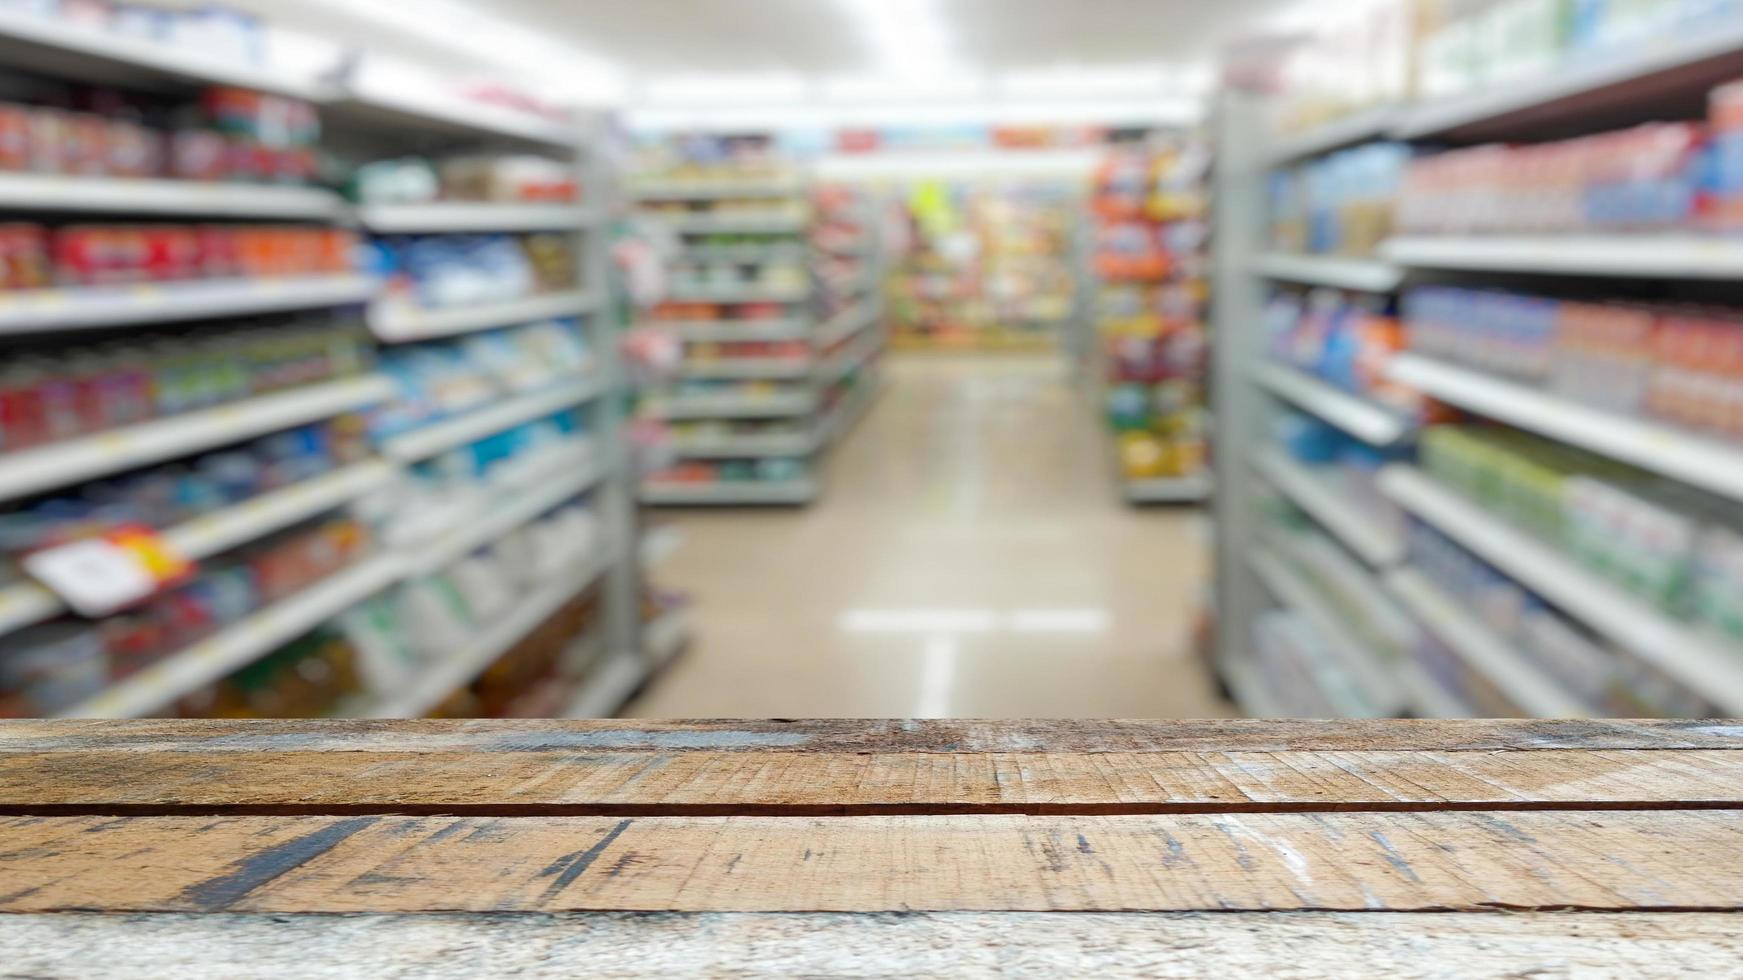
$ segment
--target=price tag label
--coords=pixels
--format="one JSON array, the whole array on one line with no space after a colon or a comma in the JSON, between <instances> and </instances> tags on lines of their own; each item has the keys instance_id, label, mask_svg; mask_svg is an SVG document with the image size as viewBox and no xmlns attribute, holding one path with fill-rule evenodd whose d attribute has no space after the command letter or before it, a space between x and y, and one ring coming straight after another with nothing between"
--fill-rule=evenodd
<instances>
[{"instance_id":1,"label":"price tag label","mask_svg":"<svg viewBox=\"0 0 1743 980\"><path fill-rule=\"evenodd\" d=\"M97 537L84 539L33 553L22 560L22 568L76 612L87 617L106 616L144 600L189 577L194 565L173 550L155 530L127 525Z\"/></svg>"}]
</instances>

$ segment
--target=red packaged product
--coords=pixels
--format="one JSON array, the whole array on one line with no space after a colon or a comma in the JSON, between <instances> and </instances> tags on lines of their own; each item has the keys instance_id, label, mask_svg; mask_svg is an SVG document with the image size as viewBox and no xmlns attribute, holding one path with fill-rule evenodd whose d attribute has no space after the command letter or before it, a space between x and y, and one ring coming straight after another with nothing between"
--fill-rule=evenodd
<instances>
[{"instance_id":1,"label":"red packaged product","mask_svg":"<svg viewBox=\"0 0 1743 980\"><path fill-rule=\"evenodd\" d=\"M0 170L21 171L29 170L31 166L30 144L31 118L30 110L22 106L10 104L0 104Z\"/></svg>"},{"instance_id":2,"label":"red packaged product","mask_svg":"<svg viewBox=\"0 0 1743 980\"><path fill-rule=\"evenodd\" d=\"M107 162L107 150L108 122L102 117L86 113L75 113L66 115L63 125L62 173L84 176L101 175L105 173Z\"/></svg>"},{"instance_id":3,"label":"red packaged product","mask_svg":"<svg viewBox=\"0 0 1743 980\"><path fill-rule=\"evenodd\" d=\"M218 225L201 225L195 231L200 275L210 278L230 278L241 274L241 265L236 233L231 227Z\"/></svg>"}]
</instances>

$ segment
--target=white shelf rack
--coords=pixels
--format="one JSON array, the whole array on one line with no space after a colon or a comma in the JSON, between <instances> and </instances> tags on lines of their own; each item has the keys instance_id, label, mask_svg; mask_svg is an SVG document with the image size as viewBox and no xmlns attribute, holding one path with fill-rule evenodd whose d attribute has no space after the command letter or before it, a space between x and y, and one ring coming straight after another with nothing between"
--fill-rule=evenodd
<instances>
[{"instance_id":1,"label":"white shelf rack","mask_svg":"<svg viewBox=\"0 0 1743 980\"><path fill-rule=\"evenodd\" d=\"M0 10L0 57L11 65L36 69L88 82L99 80L120 83L156 83L166 79L186 83L226 85L317 101L325 94L314 75L215 57L202 50L75 23L58 17L34 15L15 6Z\"/></svg>"},{"instance_id":2,"label":"white shelf rack","mask_svg":"<svg viewBox=\"0 0 1743 980\"><path fill-rule=\"evenodd\" d=\"M817 481L809 477L787 481L740 481L686 484L653 482L645 482L640 492L643 503L663 505L792 505L808 503L816 497L818 490Z\"/></svg>"},{"instance_id":3,"label":"white shelf rack","mask_svg":"<svg viewBox=\"0 0 1743 980\"><path fill-rule=\"evenodd\" d=\"M1471 94L1419 104L1402 112L1391 129L1396 138L1413 139L1449 135L1480 136L1600 109L1661 97L1670 87L1693 92L1737 76L1743 67L1743 21L1730 16L1713 18L1701 29L1596 52L1587 60L1557 66L1534 77L1509 80Z\"/></svg>"},{"instance_id":4,"label":"white shelf rack","mask_svg":"<svg viewBox=\"0 0 1743 980\"><path fill-rule=\"evenodd\" d=\"M1262 719L1280 719L1290 716L1270 690L1257 666L1248 660L1242 659L1223 663L1221 676L1228 686L1236 705L1250 716Z\"/></svg>"},{"instance_id":5,"label":"white shelf rack","mask_svg":"<svg viewBox=\"0 0 1743 980\"><path fill-rule=\"evenodd\" d=\"M1400 415L1301 371L1280 363L1263 363L1253 370L1253 378L1264 388L1369 444L1382 447L1397 443L1413 433L1414 427Z\"/></svg>"},{"instance_id":6,"label":"white shelf rack","mask_svg":"<svg viewBox=\"0 0 1743 980\"><path fill-rule=\"evenodd\" d=\"M683 246L687 258L704 261L720 261L747 264L802 263L807 259L805 247L800 243L778 244L766 244L744 243L736 244L690 243Z\"/></svg>"},{"instance_id":7,"label":"white shelf rack","mask_svg":"<svg viewBox=\"0 0 1743 980\"><path fill-rule=\"evenodd\" d=\"M382 342L399 343L435 339L485 330L529 324L551 319L581 316L597 308L601 298L590 290L573 290L502 302L435 310L422 309L404 300L383 298L371 304L368 315L370 329Z\"/></svg>"},{"instance_id":8,"label":"white shelf rack","mask_svg":"<svg viewBox=\"0 0 1743 980\"><path fill-rule=\"evenodd\" d=\"M816 347L826 349L878 322L880 310L879 304L869 300L857 303L842 310L818 326L813 339Z\"/></svg>"},{"instance_id":9,"label":"white shelf rack","mask_svg":"<svg viewBox=\"0 0 1743 980\"><path fill-rule=\"evenodd\" d=\"M825 446L834 444L846 435L860 419L866 415L882 391L882 381L880 376L867 374L859 384L824 417L819 429L821 443Z\"/></svg>"},{"instance_id":10,"label":"white shelf rack","mask_svg":"<svg viewBox=\"0 0 1743 980\"><path fill-rule=\"evenodd\" d=\"M1397 289L1404 276L1404 271L1400 266L1384 260L1331 256L1267 253L1256 258L1255 269L1259 274L1271 279L1301 284L1377 293L1388 293Z\"/></svg>"},{"instance_id":11,"label":"white shelf rack","mask_svg":"<svg viewBox=\"0 0 1743 980\"><path fill-rule=\"evenodd\" d=\"M708 459L782 457L798 458L812 455L822 448L823 442L820 429L805 433L766 435L724 435L689 437L675 437L671 443L671 449L679 458Z\"/></svg>"},{"instance_id":12,"label":"white shelf rack","mask_svg":"<svg viewBox=\"0 0 1743 980\"><path fill-rule=\"evenodd\" d=\"M813 414L817 410L818 400L813 391L794 391L789 393L757 394L687 395L665 397L649 405L649 412L655 417L676 420L725 418L774 418Z\"/></svg>"},{"instance_id":13,"label":"white shelf rack","mask_svg":"<svg viewBox=\"0 0 1743 980\"><path fill-rule=\"evenodd\" d=\"M817 379L822 384L831 384L858 369L881 351L884 345L884 338L881 330L865 332L833 355L827 357L818 364Z\"/></svg>"},{"instance_id":14,"label":"white shelf rack","mask_svg":"<svg viewBox=\"0 0 1743 980\"><path fill-rule=\"evenodd\" d=\"M163 531L164 539L177 554L197 561L260 538L368 494L389 482L397 471L380 460L366 460L213 512ZM66 607L50 590L28 580L0 589L0 635L64 614Z\"/></svg>"},{"instance_id":15,"label":"white shelf rack","mask_svg":"<svg viewBox=\"0 0 1743 980\"><path fill-rule=\"evenodd\" d=\"M796 178L778 179L700 179L647 180L634 182L630 189L630 196L641 201L705 200L767 198L788 198L803 192L803 183Z\"/></svg>"},{"instance_id":16,"label":"white shelf rack","mask_svg":"<svg viewBox=\"0 0 1743 980\"><path fill-rule=\"evenodd\" d=\"M1209 499L1213 489L1213 479L1207 471L1196 474L1179 477L1147 479L1124 479L1120 481L1122 494L1128 502L1136 504L1169 503L1199 503Z\"/></svg>"},{"instance_id":17,"label":"white shelf rack","mask_svg":"<svg viewBox=\"0 0 1743 980\"><path fill-rule=\"evenodd\" d=\"M242 442L250 438L328 418L384 400L393 394L389 380L374 374L312 385L35 448L0 455L0 500L9 500L213 448Z\"/></svg>"},{"instance_id":18,"label":"white shelf rack","mask_svg":"<svg viewBox=\"0 0 1743 980\"><path fill-rule=\"evenodd\" d=\"M805 229L808 219L803 212L778 212L762 213L747 210L713 214L680 214L657 212L642 212L643 216L663 224L674 232L703 234L710 233L742 233L797 234Z\"/></svg>"},{"instance_id":19,"label":"white shelf rack","mask_svg":"<svg viewBox=\"0 0 1743 980\"><path fill-rule=\"evenodd\" d=\"M1743 650L1717 641L1678 621L1559 553L1555 548L1500 520L1410 466L1394 465L1382 472L1382 489L1402 506L1542 598L1692 688L1729 713L1743 712Z\"/></svg>"},{"instance_id":20,"label":"white shelf rack","mask_svg":"<svg viewBox=\"0 0 1743 980\"><path fill-rule=\"evenodd\" d=\"M686 604L666 610L645 626L643 633L643 644L647 657L657 665L663 664L674 658L689 642L691 631L691 608Z\"/></svg>"},{"instance_id":21,"label":"white shelf rack","mask_svg":"<svg viewBox=\"0 0 1743 980\"><path fill-rule=\"evenodd\" d=\"M670 299L692 302L738 303L798 303L809 298L811 291L809 284L803 281L775 283L677 283L670 289Z\"/></svg>"},{"instance_id":22,"label":"white shelf rack","mask_svg":"<svg viewBox=\"0 0 1743 980\"><path fill-rule=\"evenodd\" d=\"M459 643L455 649L425 667L408 689L369 708L365 716L375 718L418 718L427 714L454 692L471 681L574 598L587 590L605 574L614 558L608 553L595 556L568 572L555 575L552 582L527 595L521 603L494 622L482 626L476 634Z\"/></svg>"},{"instance_id":23,"label":"white shelf rack","mask_svg":"<svg viewBox=\"0 0 1743 980\"><path fill-rule=\"evenodd\" d=\"M615 716L643 685L656 669L644 652L628 650L609 654L593 668L563 713L563 717L569 719L609 718Z\"/></svg>"},{"instance_id":24,"label":"white shelf rack","mask_svg":"<svg viewBox=\"0 0 1743 980\"><path fill-rule=\"evenodd\" d=\"M1397 117L1395 107L1387 105L1357 112L1301 133L1280 138L1270 144L1265 155L1266 166L1276 167L1296 160L1321 154L1346 146L1381 138L1386 135Z\"/></svg>"},{"instance_id":25,"label":"white shelf rack","mask_svg":"<svg viewBox=\"0 0 1743 980\"><path fill-rule=\"evenodd\" d=\"M1360 689L1365 699L1383 716L1401 714L1412 706L1412 699L1395 671L1379 656L1353 637L1338 617L1305 582L1278 557L1262 547L1249 554L1249 563L1267 590L1286 607L1301 615L1324 640L1340 666Z\"/></svg>"},{"instance_id":26,"label":"white shelf rack","mask_svg":"<svg viewBox=\"0 0 1743 980\"><path fill-rule=\"evenodd\" d=\"M573 151L581 135L581 126L576 122L474 100L443 88L444 75L431 79L431 84L417 84L365 58L330 92L322 113L364 126L382 125L403 130L461 137L517 141L565 151Z\"/></svg>"},{"instance_id":27,"label":"white shelf rack","mask_svg":"<svg viewBox=\"0 0 1743 980\"><path fill-rule=\"evenodd\" d=\"M811 335L810 321L802 316L753 320L686 321L644 321L644 328L669 330L680 339L691 342L719 342L801 340Z\"/></svg>"},{"instance_id":28,"label":"white shelf rack","mask_svg":"<svg viewBox=\"0 0 1743 980\"><path fill-rule=\"evenodd\" d=\"M1475 672L1484 677L1520 709L1537 718L1578 718L1591 716L1591 707L1566 691L1561 683L1535 665L1441 591L1434 583L1414 569L1406 567L1393 570L1386 578L1386 586L1424 627L1436 636Z\"/></svg>"},{"instance_id":29,"label":"white shelf rack","mask_svg":"<svg viewBox=\"0 0 1743 980\"><path fill-rule=\"evenodd\" d=\"M435 574L459 561L478 549L490 546L505 536L595 487L607 476L606 467L595 458L577 456L571 466L532 485L505 492L480 508L474 518L459 522L441 537L407 550L403 561L409 575Z\"/></svg>"},{"instance_id":30,"label":"white shelf rack","mask_svg":"<svg viewBox=\"0 0 1743 980\"><path fill-rule=\"evenodd\" d=\"M1259 473L1371 567L1384 568L1401 562L1405 553L1405 543L1398 529L1379 526L1359 506L1305 466L1291 459L1280 448L1268 448L1253 455L1253 466Z\"/></svg>"},{"instance_id":31,"label":"white shelf rack","mask_svg":"<svg viewBox=\"0 0 1743 980\"><path fill-rule=\"evenodd\" d=\"M1743 276L1743 243L1717 236L1640 234L1636 235L1494 236L1399 236L1381 243L1381 253L1389 260L1404 266L1434 269L1588 276L1707 280L1730 280Z\"/></svg>"},{"instance_id":32,"label":"white shelf rack","mask_svg":"<svg viewBox=\"0 0 1743 980\"><path fill-rule=\"evenodd\" d=\"M810 357L729 357L706 360L688 360L679 365L678 374L682 378L705 380L798 380L810 378L817 366Z\"/></svg>"},{"instance_id":33,"label":"white shelf rack","mask_svg":"<svg viewBox=\"0 0 1743 980\"><path fill-rule=\"evenodd\" d=\"M1743 447L1664 424L1615 414L1469 369L1415 355L1399 355L1388 365L1388 376L1449 404L1694 485L1734 500L1743 501Z\"/></svg>"},{"instance_id":34,"label":"white shelf rack","mask_svg":"<svg viewBox=\"0 0 1743 980\"><path fill-rule=\"evenodd\" d=\"M235 316L365 303L376 290L375 280L359 274L326 275L261 279L211 279L145 284L0 292L0 335L99 328Z\"/></svg>"},{"instance_id":35,"label":"white shelf rack","mask_svg":"<svg viewBox=\"0 0 1743 980\"><path fill-rule=\"evenodd\" d=\"M575 230L599 223L599 213L583 205L570 203L513 203L433 201L413 204L368 204L357 207L358 220L370 231L385 234L426 234L430 233L544 231Z\"/></svg>"},{"instance_id":36,"label":"white shelf rack","mask_svg":"<svg viewBox=\"0 0 1743 980\"><path fill-rule=\"evenodd\" d=\"M362 561L246 617L199 642L138 671L100 693L61 712L60 717L125 718L148 715L254 661L315 628L394 583L400 576L401 569L394 556L384 555Z\"/></svg>"},{"instance_id":37,"label":"white shelf rack","mask_svg":"<svg viewBox=\"0 0 1743 980\"><path fill-rule=\"evenodd\" d=\"M1432 676L1419 664L1407 662L1398 665L1396 672L1407 696L1410 712L1413 717L1425 719L1446 719L1469 718L1474 716L1471 708L1436 682Z\"/></svg>"},{"instance_id":38,"label":"white shelf rack","mask_svg":"<svg viewBox=\"0 0 1743 980\"><path fill-rule=\"evenodd\" d=\"M606 390L605 382L595 377L570 380L545 389L496 400L487 407L386 439L380 446L384 455L399 462L411 463L472 443L508 428L553 415L601 396Z\"/></svg>"},{"instance_id":39,"label":"white shelf rack","mask_svg":"<svg viewBox=\"0 0 1743 980\"><path fill-rule=\"evenodd\" d=\"M283 185L265 185L162 179L89 177L0 172L0 208L10 211L88 212L110 214L136 214L331 221L344 214L344 202L335 194L324 189Z\"/></svg>"}]
</instances>

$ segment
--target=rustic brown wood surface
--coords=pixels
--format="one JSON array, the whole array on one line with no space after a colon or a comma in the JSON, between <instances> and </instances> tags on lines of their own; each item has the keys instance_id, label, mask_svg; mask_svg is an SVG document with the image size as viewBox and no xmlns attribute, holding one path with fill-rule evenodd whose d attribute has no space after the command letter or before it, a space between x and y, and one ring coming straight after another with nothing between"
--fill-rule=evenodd
<instances>
[{"instance_id":1,"label":"rustic brown wood surface","mask_svg":"<svg viewBox=\"0 0 1743 980\"><path fill-rule=\"evenodd\" d=\"M27 975L221 975L224 961L351 976L484 975L520 963L535 975L751 975L1193 975L1262 970L1275 976L1734 973L1743 900L1743 724L1724 722L714 722L575 722L0 722L0 946L34 951L4 966ZM185 969L172 937L218 939L228 929L242 952ZM972 946L941 959L940 943ZM675 942L701 929L716 939Z\"/></svg>"}]
</instances>

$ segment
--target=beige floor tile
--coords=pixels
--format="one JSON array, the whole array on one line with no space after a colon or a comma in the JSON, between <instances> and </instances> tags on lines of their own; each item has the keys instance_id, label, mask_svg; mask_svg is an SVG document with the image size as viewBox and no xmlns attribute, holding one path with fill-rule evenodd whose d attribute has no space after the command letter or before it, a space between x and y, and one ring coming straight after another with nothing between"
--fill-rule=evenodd
<instances>
[{"instance_id":1,"label":"beige floor tile","mask_svg":"<svg viewBox=\"0 0 1743 980\"><path fill-rule=\"evenodd\" d=\"M1230 714L1187 647L1189 622L1207 571L1203 517L1198 510L1136 510L1118 500L1101 425L1058 359L1020 356L911 357L890 360L887 387L872 411L827 463L825 493L813 507L790 511L681 512L656 518L678 524L684 545L654 573L661 586L690 592L695 600L695 637L689 649L627 711L639 717L1198 717Z\"/></svg>"}]
</instances>

